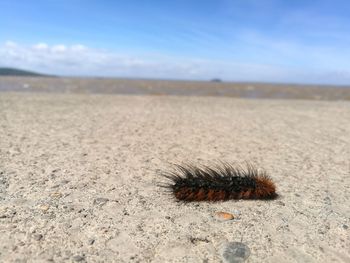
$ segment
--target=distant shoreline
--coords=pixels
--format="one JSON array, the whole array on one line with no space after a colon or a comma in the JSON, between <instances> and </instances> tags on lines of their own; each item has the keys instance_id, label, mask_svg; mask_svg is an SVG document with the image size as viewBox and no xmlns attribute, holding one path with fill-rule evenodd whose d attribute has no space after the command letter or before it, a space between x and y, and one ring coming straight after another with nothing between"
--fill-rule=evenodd
<instances>
[{"instance_id":1,"label":"distant shoreline","mask_svg":"<svg viewBox=\"0 0 350 263\"><path fill-rule=\"evenodd\" d=\"M114 94L147 95L165 95L188 96L207 96L230 97L259 99L263 98L270 99L292 99L315 100L327 100L331 101L342 100L350 101L350 86L318 85L285 84L246 82L222 82L200 81L172 80L135 79L119 78L103 78L99 77L89 78L70 77L34 76L29 77L19 76L0 76L0 91L15 92L36 92L84 94Z\"/></svg>"}]
</instances>

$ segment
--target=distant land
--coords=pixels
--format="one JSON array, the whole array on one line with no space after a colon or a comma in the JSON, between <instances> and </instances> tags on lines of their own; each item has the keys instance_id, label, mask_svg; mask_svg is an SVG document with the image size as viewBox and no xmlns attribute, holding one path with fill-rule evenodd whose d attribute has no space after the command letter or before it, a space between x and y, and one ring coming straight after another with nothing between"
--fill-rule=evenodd
<instances>
[{"instance_id":1,"label":"distant land","mask_svg":"<svg viewBox=\"0 0 350 263\"><path fill-rule=\"evenodd\" d=\"M35 76L40 77L49 76L47 75L31 71L14 68L10 68L0 67L0 76L28 76L35 77Z\"/></svg>"}]
</instances>

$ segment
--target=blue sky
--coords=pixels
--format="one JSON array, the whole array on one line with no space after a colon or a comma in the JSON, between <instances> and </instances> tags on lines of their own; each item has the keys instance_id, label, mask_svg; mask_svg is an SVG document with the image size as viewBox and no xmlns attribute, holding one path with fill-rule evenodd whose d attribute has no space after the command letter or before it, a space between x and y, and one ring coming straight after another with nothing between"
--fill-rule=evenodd
<instances>
[{"instance_id":1,"label":"blue sky","mask_svg":"<svg viewBox=\"0 0 350 263\"><path fill-rule=\"evenodd\" d=\"M244 81L350 84L350 5L349 1L249 0L216 0L138 1L46 0L30 1L0 0L0 66L10 66L24 68L54 74L85 76L102 76L189 79L202 79L221 78L225 80Z\"/></svg>"}]
</instances>

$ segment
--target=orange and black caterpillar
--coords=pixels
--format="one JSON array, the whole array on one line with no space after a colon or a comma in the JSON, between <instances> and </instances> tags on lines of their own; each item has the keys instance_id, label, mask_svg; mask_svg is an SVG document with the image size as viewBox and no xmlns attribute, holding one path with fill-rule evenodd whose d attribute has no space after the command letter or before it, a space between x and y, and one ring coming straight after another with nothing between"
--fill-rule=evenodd
<instances>
[{"instance_id":1,"label":"orange and black caterpillar","mask_svg":"<svg viewBox=\"0 0 350 263\"><path fill-rule=\"evenodd\" d=\"M166 172L162 172L162 175L170 181L162 185L171 191L178 200L187 202L196 201L220 201L234 199L273 199L277 197L276 188L274 183L265 171L260 171L249 163L245 169L240 166L235 166L228 163L218 163L211 166L198 166L190 164L175 164L172 171Z\"/></svg>"}]
</instances>

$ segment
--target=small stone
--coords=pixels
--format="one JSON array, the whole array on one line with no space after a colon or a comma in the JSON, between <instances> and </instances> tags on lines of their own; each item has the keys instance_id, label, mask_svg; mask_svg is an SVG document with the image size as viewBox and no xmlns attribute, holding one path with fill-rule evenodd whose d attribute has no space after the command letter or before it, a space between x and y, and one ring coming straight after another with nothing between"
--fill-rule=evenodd
<instances>
[{"instance_id":1,"label":"small stone","mask_svg":"<svg viewBox=\"0 0 350 263\"><path fill-rule=\"evenodd\" d=\"M209 243L210 241L206 238L202 238L190 237L189 239L192 244L197 244L205 242L203 243Z\"/></svg>"},{"instance_id":2,"label":"small stone","mask_svg":"<svg viewBox=\"0 0 350 263\"><path fill-rule=\"evenodd\" d=\"M84 257L79 255L75 255L74 257L73 255L73 259L72 257L73 261L78 262L84 261L86 259Z\"/></svg>"},{"instance_id":3,"label":"small stone","mask_svg":"<svg viewBox=\"0 0 350 263\"><path fill-rule=\"evenodd\" d=\"M327 195L324 199L325 202L327 203L331 203L331 198L328 196Z\"/></svg>"},{"instance_id":4,"label":"small stone","mask_svg":"<svg viewBox=\"0 0 350 263\"><path fill-rule=\"evenodd\" d=\"M281 201L278 201L277 204L283 206L285 206L285 203Z\"/></svg>"},{"instance_id":5,"label":"small stone","mask_svg":"<svg viewBox=\"0 0 350 263\"><path fill-rule=\"evenodd\" d=\"M70 182L69 180L62 180L61 183L62 185L66 184Z\"/></svg>"},{"instance_id":6,"label":"small stone","mask_svg":"<svg viewBox=\"0 0 350 263\"><path fill-rule=\"evenodd\" d=\"M89 245L93 245L95 243L95 239L89 239L88 242Z\"/></svg>"},{"instance_id":7,"label":"small stone","mask_svg":"<svg viewBox=\"0 0 350 263\"><path fill-rule=\"evenodd\" d=\"M108 198L96 198L95 200L94 198L93 204L96 205L102 206L106 204L109 200Z\"/></svg>"},{"instance_id":8,"label":"small stone","mask_svg":"<svg viewBox=\"0 0 350 263\"><path fill-rule=\"evenodd\" d=\"M248 246L243 243L239 242L230 242L223 245L221 253L222 257L224 263L241 263L245 261L249 256L250 254L250 250Z\"/></svg>"},{"instance_id":9,"label":"small stone","mask_svg":"<svg viewBox=\"0 0 350 263\"><path fill-rule=\"evenodd\" d=\"M0 219L5 218L9 217L8 216L7 211L7 209L2 209L0 212Z\"/></svg>"},{"instance_id":10,"label":"small stone","mask_svg":"<svg viewBox=\"0 0 350 263\"><path fill-rule=\"evenodd\" d=\"M40 205L39 208L41 210L44 212L49 211L47 210L51 207L49 205L43 204L44 205Z\"/></svg>"},{"instance_id":11,"label":"small stone","mask_svg":"<svg viewBox=\"0 0 350 263\"><path fill-rule=\"evenodd\" d=\"M231 220L235 218L234 215L226 212L217 212L216 214L217 218L224 221Z\"/></svg>"},{"instance_id":12,"label":"small stone","mask_svg":"<svg viewBox=\"0 0 350 263\"><path fill-rule=\"evenodd\" d=\"M348 229L348 225L345 224L341 227L343 227L343 229Z\"/></svg>"},{"instance_id":13,"label":"small stone","mask_svg":"<svg viewBox=\"0 0 350 263\"><path fill-rule=\"evenodd\" d=\"M50 194L51 197L56 198L61 198L62 197L62 193L58 192L54 192Z\"/></svg>"},{"instance_id":14,"label":"small stone","mask_svg":"<svg viewBox=\"0 0 350 263\"><path fill-rule=\"evenodd\" d=\"M43 235L41 234L36 234L33 236L34 240L39 241L43 238Z\"/></svg>"},{"instance_id":15,"label":"small stone","mask_svg":"<svg viewBox=\"0 0 350 263\"><path fill-rule=\"evenodd\" d=\"M238 210L233 210L233 214L236 215L240 215L242 213Z\"/></svg>"}]
</instances>

